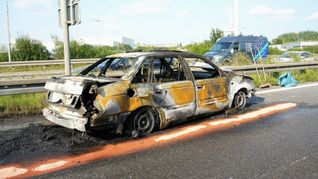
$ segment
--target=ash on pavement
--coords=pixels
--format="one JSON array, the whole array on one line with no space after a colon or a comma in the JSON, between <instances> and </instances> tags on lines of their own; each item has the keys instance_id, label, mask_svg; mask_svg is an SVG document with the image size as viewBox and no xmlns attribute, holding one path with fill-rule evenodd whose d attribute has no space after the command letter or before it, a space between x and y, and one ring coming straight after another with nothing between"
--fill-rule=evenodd
<instances>
[{"instance_id":1,"label":"ash on pavement","mask_svg":"<svg viewBox=\"0 0 318 179\"><path fill-rule=\"evenodd\" d=\"M106 130L96 132L92 135L86 134L58 126L46 126L39 124L33 124L23 129L18 131L9 131L1 132L0 149L0 164L6 164L18 162L29 161L39 159L43 159L47 157L76 154L86 152L93 148L113 142L117 140L123 140L123 138L120 138L111 133Z\"/></svg>"}]
</instances>

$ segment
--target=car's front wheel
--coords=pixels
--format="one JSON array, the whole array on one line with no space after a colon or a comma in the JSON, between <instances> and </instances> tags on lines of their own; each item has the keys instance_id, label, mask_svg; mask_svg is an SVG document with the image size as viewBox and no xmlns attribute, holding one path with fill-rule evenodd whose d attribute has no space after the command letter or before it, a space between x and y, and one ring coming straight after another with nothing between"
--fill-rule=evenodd
<instances>
[{"instance_id":1,"label":"car's front wheel","mask_svg":"<svg viewBox=\"0 0 318 179\"><path fill-rule=\"evenodd\" d=\"M246 96L245 92L244 91L240 91L237 93L236 94L233 101L233 107L236 109L240 110L245 108L247 99Z\"/></svg>"},{"instance_id":2,"label":"car's front wheel","mask_svg":"<svg viewBox=\"0 0 318 179\"><path fill-rule=\"evenodd\" d=\"M130 132L131 137L136 138L139 136L144 136L150 134L153 130L155 126L155 117L152 110L149 108L144 108L139 110L138 110L133 113L131 118L128 124L129 134Z\"/></svg>"}]
</instances>

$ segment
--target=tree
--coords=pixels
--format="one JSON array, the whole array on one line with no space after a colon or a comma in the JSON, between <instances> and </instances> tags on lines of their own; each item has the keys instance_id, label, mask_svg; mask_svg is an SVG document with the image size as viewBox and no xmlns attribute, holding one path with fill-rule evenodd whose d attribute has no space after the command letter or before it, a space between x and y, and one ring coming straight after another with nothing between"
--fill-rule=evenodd
<instances>
[{"instance_id":1,"label":"tree","mask_svg":"<svg viewBox=\"0 0 318 179\"><path fill-rule=\"evenodd\" d=\"M130 46L122 45L119 47L101 46L92 45L83 43L75 40L70 41L70 47L71 57L72 59L76 59L97 58L101 58L115 53L117 49L120 49L116 52L121 52L125 49L132 49ZM56 60L57 59L63 59L64 57L64 46L62 41L60 41L56 35L51 35L51 37L55 45L54 51Z\"/></svg>"},{"instance_id":2,"label":"tree","mask_svg":"<svg viewBox=\"0 0 318 179\"><path fill-rule=\"evenodd\" d=\"M210 40L211 44L215 44L217 40L223 37L224 36L224 32L221 30L217 28L215 29L211 29L210 36Z\"/></svg>"},{"instance_id":3,"label":"tree","mask_svg":"<svg viewBox=\"0 0 318 179\"><path fill-rule=\"evenodd\" d=\"M26 35L21 35L23 36L19 36L16 40L16 42L13 48L13 59L16 60L24 61L25 60L45 60L49 59L50 55L50 54L47 49L42 43L42 42L32 39L28 36Z\"/></svg>"},{"instance_id":4,"label":"tree","mask_svg":"<svg viewBox=\"0 0 318 179\"><path fill-rule=\"evenodd\" d=\"M6 52L0 52L0 62L8 62L8 53Z\"/></svg>"},{"instance_id":5,"label":"tree","mask_svg":"<svg viewBox=\"0 0 318 179\"><path fill-rule=\"evenodd\" d=\"M64 57L64 49L63 42L60 40L59 39L56 35L51 35L51 39L53 40L54 46L53 52L54 52L55 59L63 59Z\"/></svg>"},{"instance_id":6,"label":"tree","mask_svg":"<svg viewBox=\"0 0 318 179\"><path fill-rule=\"evenodd\" d=\"M215 44L217 40L223 37L224 33L222 30L218 29L211 29L209 40L206 40L202 42L197 43L193 43L186 46L186 47L189 52L195 53L201 55L202 55L209 51L214 44Z\"/></svg>"},{"instance_id":7,"label":"tree","mask_svg":"<svg viewBox=\"0 0 318 179\"><path fill-rule=\"evenodd\" d=\"M8 55L6 47L4 45L0 45L0 62L8 62Z\"/></svg>"},{"instance_id":8,"label":"tree","mask_svg":"<svg viewBox=\"0 0 318 179\"><path fill-rule=\"evenodd\" d=\"M318 41L318 32L316 31L301 31L303 32L294 33L296 32L288 33L287 33L280 35L276 38L272 40L273 44L279 44L295 42L304 41Z\"/></svg>"},{"instance_id":9,"label":"tree","mask_svg":"<svg viewBox=\"0 0 318 179\"><path fill-rule=\"evenodd\" d=\"M211 47L212 46L210 41L209 40L205 40L205 41L199 43L195 43L187 45L186 48L188 51L199 55L202 55L209 51Z\"/></svg>"}]
</instances>

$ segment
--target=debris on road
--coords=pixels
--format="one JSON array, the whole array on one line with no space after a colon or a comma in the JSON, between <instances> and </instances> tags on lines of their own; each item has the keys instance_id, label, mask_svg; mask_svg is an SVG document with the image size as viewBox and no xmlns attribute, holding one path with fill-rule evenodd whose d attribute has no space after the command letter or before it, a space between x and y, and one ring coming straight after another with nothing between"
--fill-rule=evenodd
<instances>
[{"instance_id":1,"label":"debris on road","mask_svg":"<svg viewBox=\"0 0 318 179\"><path fill-rule=\"evenodd\" d=\"M55 155L59 156L62 155L78 154L92 149L92 147L96 147L110 143L110 138L112 141L116 141L115 135L111 133L104 130L94 134L94 136L85 134L80 132L68 129L58 126L46 126L39 124L33 124L28 127L23 129L12 136L5 138L5 134L9 131L2 132L1 136L3 136L4 140L2 138L0 145L0 164L4 163L8 163L17 162L39 158L51 157Z\"/></svg>"},{"instance_id":2,"label":"debris on road","mask_svg":"<svg viewBox=\"0 0 318 179\"><path fill-rule=\"evenodd\" d=\"M289 72L282 74L278 79L278 84L283 87L293 87L297 85L298 81L295 80L293 76L292 76L290 72Z\"/></svg>"}]
</instances>

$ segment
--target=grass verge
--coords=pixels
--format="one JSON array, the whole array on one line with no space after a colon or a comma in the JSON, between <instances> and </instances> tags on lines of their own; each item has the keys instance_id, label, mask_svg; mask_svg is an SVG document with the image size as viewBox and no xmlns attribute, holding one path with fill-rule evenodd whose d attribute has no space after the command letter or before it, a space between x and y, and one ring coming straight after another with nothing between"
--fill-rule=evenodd
<instances>
[{"instance_id":1,"label":"grass verge","mask_svg":"<svg viewBox=\"0 0 318 179\"><path fill-rule=\"evenodd\" d=\"M11 67L0 67L0 73L20 72L37 71L41 71L58 70L64 70L64 65L48 65L46 66L29 66ZM80 68L88 65L90 64L73 64L72 67L72 69Z\"/></svg>"},{"instance_id":2,"label":"grass verge","mask_svg":"<svg viewBox=\"0 0 318 179\"><path fill-rule=\"evenodd\" d=\"M250 76L254 79L254 83L256 87L260 87L260 85L265 83L269 83L274 86L278 85L278 83L277 81L280 75L281 75L288 71L283 72L279 72L267 73L266 76L261 72L260 77L260 79L257 74L252 74L248 76ZM318 70L316 69L307 69L309 70L305 70L295 71L291 72L292 75L299 83L314 82L318 81Z\"/></svg>"},{"instance_id":3,"label":"grass verge","mask_svg":"<svg viewBox=\"0 0 318 179\"><path fill-rule=\"evenodd\" d=\"M34 94L24 94L8 96L0 96L0 116L1 118L8 117L14 117L28 115L33 115L41 113L41 112L44 107L44 105L45 93L36 93Z\"/></svg>"}]
</instances>

